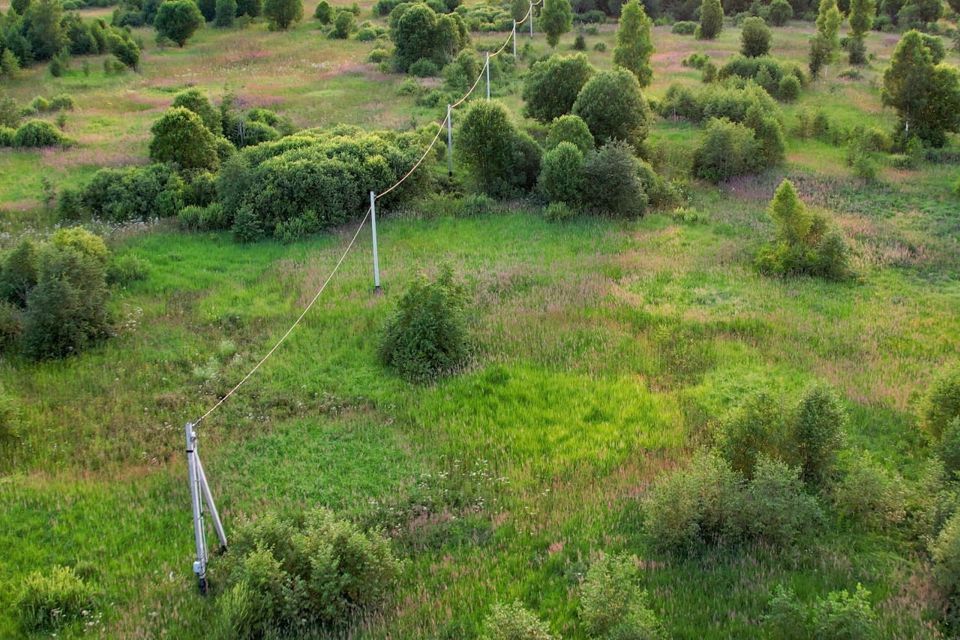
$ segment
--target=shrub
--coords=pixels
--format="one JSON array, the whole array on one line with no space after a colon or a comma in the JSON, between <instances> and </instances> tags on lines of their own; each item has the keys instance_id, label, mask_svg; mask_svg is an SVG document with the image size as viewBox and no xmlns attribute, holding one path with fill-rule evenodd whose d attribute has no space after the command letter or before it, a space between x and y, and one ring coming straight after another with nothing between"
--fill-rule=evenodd
<instances>
[{"instance_id":1,"label":"shrub","mask_svg":"<svg viewBox=\"0 0 960 640\"><path fill-rule=\"evenodd\" d=\"M647 603L647 594L638 586L639 574L635 558L624 556L607 555L591 565L579 590L580 599L579 617L590 637L619 639L652 640L666 638L664 630Z\"/></svg>"},{"instance_id":2,"label":"shrub","mask_svg":"<svg viewBox=\"0 0 960 640\"><path fill-rule=\"evenodd\" d=\"M800 402L794 424L793 437L804 481L814 486L825 484L836 461L837 454L844 445L844 436L847 417L835 393L828 387L821 385L814 385L807 390Z\"/></svg>"},{"instance_id":3,"label":"shrub","mask_svg":"<svg viewBox=\"0 0 960 640\"><path fill-rule=\"evenodd\" d=\"M706 84L709 84L715 82L717 78L718 72L716 65L712 62L709 61L704 64L702 68L701 81Z\"/></svg>"},{"instance_id":4,"label":"shrub","mask_svg":"<svg viewBox=\"0 0 960 640\"><path fill-rule=\"evenodd\" d=\"M960 605L960 510L949 519L949 521L930 546L930 554L933 561L934 575L939 586L943 592L950 600L954 608Z\"/></svg>"},{"instance_id":5,"label":"shrub","mask_svg":"<svg viewBox=\"0 0 960 640\"><path fill-rule=\"evenodd\" d=\"M843 476L834 489L832 497L836 510L840 516L852 522L854 526L885 530L895 527L903 522L906 515L906 494L903 487L903 479L891 473L871 460L867 455L861 454L853 455L846 461Z\"/></svg>"},{"instance_id":6,"label":"shrub","mask_svg":"<svg viewBox=\"0 0 960 640\"><path fill-rule=\"evenodd\" d=\"M219 163L214 136L196 113L182 107L171 107L151 128L152 138L149 150L151 159L157 162L174 162L184 169L216 169Z\"/></svg>"},{"instance_id":7,"label":"shrub","mask_svg":"<svg viewBox=\"0 0 960 640\"><path fill-rule=\"evenodd\" d=\"M947 426L943 432L939 448L939 456L943 464L948 477L951 478L957 477L960 472L960 417L954 419Z\"/></svg>"},{"instance_id":8,"label":"shrub","mask_svg":"<svg viewBox=\"0 0 960 640\"><path fill-rule=\"evenodd\" d=\"M570 31L572 24L572 12L569 0L545 0L539 16L539 27L545 33L547 42L552 47L556 47L561 35Z\"/></svg>"},{"instance_id":9,"label":"shrub","mask_svg":"<svg viewBox=\"0 0 960 640\"><path fill-rule=\"evenodd\" d=\"M410 382L424 383L454 372L466 363L470 351L464 314L465 294L463 287L455 282L450 269L444 269L432 283L421 277L413 283L398 303L397 310L385 328L379 351L380 360Z\"/></svg>"},{"instance_id":10,"label":"shrub","mask_svg":"<svg viewBox=\"0 0 960 640\"><path fill-rule=\"evenodd\" d=\"M489 616L485 619L483 640L553 640L554 636L550 634L549 627L534 614L527 610L519 601L507 605L499 604L494 605Z\"/></svg>"},{"instance_id":11,"label":"shrub","mask_svg":"<svg viewBox=\"0 0 960 640\"><path fill-rule=\"evenodd\" d=\"M61 93L52 98L49 103L49 107L51 111L70 110L75 110L75 102L71 94Z\"/></svg>"},{"instance_id":12,"label":"shrub","mask_svg":"<svg viewBox=\"0 0 960 640\"><path fill-rule=\"evenodd\" d=\"M333 17L333 11L330 3L326 0L321 0L317 5L314 12L314 18L320 22L320 23L325 25L330 23Z\"/></svg>"},{"instance_id":13,"label":"shrub","mask_svg":"<svg viewBox=\"0 0 960 640\"><path fill-rule=\"evenodd\" d=\"M61 131L52 124L42 120L30 120L20 126L16 131L13 138L13 146L24 148L33 148L55 146L70 146L73 142L63 135Z\"/></svg>"},{"instance_id":14,"label":"shrub","mask_svg":"<svg viewBox=\"0 0 960 640\"><path fill-rule=\"evenodd\" d=\"M159 4L154 24L158 34L176 43L179 47L183 47L186 42L204 23L204 18L197 5L193 0L165 0Z\"/></svg>"},{"instance_id":15,"label":"shrub","mask_svg":"<svg viewBox=\"0 0 960 640\"><path fill-rule=\"evenodd\" d=\"M613 63L625 68L635 75L641 87L647 87L652 80L653 70L650 64L650 57L653 51L651 36L652 23L639 0L630 0L623 6L616 36L616 44L613 55Z\"/></svg>"},{"instance_id":16,"label":"shrub","mask_svg":"<svg viewBox=\"0 0 960 640\"><path fill-rule=\"evenodd\" d=\"M939 440L947 429L948 425L960 416L960 366L955 365L944 370L936 377L922 400L920 410L921 424L934 438Z\"/></svg>"},{"instance_id":17,"label":"shrub","mask_svg":"<svg viewBox=\"0 0 960 640\"><path fill-rule=\"evenodd\" d=\"M62 249L67 249L75 251L102 264L106 264L109 254L107 247L102 238L80 227L59 228L51 237L50 241L53 246Z\"/></svg>"},{"instance_id":18,"label":"shrub","mask_svg":"<svg viewBox=\"0 0 960 640\"><path fill-rule=\"evenodd\" d=\"M870 640L877 637L879 629L877 617L869 601L870 592L858 583L856 589L852 594L846 590L830 592L826 598L818 601L813 609L813 629L816 638L841 638L853 640Z\"/></svg>"},{"instance_id":19,"label":"shrub","mask_svg":"<svg viewBox=\"0 0 960 640\"><path fill-rule=\"evenodd\" d=\"M235 21L237 12L237 4L236 0L217 0L216 4L214 25L223 28L232 27Z\"/></svg>"},{"instance_id":20,"label":"shrub","mask_svg":"<svg viewBox=\"0 0 960 640\"><path fill-rule=\"evenodd\" d=\"M544 154L538 181L538 190L551 202L559 202L572 206L577 206L583 187L583 166L584 162L583 153L570 142L561 142L558 146Z\"/></svg>"},{"instance_id":21,"label":"shrub","mask_svg":"<svg viewBox=\"0 0 960 640\"><path fill-rule=\"evenodd\" d=\"M832 229L824 215L810 213L798 196L794 187L788 180L784 180L778 188L768 211L777 226L777 240L761 249L756 258L756 264L760 272L782 276L803 274L835 280L850 277L849 252L845 241L838 231Z\"/></svg>"},{"instance_id":22,"label":"shrub","mask_svg":"<svg viewBox=\"0 0 960 640\"><path fill-rule=\"evenodd\" d=\"M350 523L337 518L325 508L287 518L267 515L239 527L232 542L231 551L218 561L224 564L225 586L218 598L218 626L225 636L243 639L277 635L300 635L318 627L332 631L346 629L362 615L378 608L387 598L400 572L401 564L393 555L387 541L378 535L363 533Z\"/></svg>"},{"instance_id":23,"label":"shrub","mask_svg":"<svg viewBox=\"0 0 960 640\"><path fill-rule=\"evenodd\" d=\"M407 72L416 77L433 77L439 75L440 71L436 64L432 61L427 59L421 59L410 65Z\"/></svg>"},{"instance_id":24,"label":"shrub","mask_svg":"<svg viewBox=\"0 0 960 640\"><path fill-rule=\"evenodd\" d=\"M671 33L679 35L694 35L698 26L698 23L691 21L678 21L673 24L671 28Z\"/></svg>"},{"instance_id":25,"label":"shrub","mask_svg":"<svg viewBox=\"0 0 960 640\"><path fill-rule=\"evenodd\" d=\"M640 177L640 162L633 154L631 147L622 141L614 141L587 155L583 168L583 190L582 201L587 208L595 213L617 217L643 216L648 204L648 198Z\"/></svg>"},{"instance_id":26,"label":"shrub","mask_svg":"<svg viewBox=\"0 0 960 640\"><path fill-rule=\"evenodd\" d=\"M743 22L741 36L741 51L742 55L749 57L765 56L769 53L771 41L771 32L763 18L757 17L750 17Z\"/></svg>"},{"instance_id":27,"label":"shrub","mask_svg":"<svg viewBox=\"0 0 960 640\"><path fill-rule=\"evenodd\" d=\"M33 572L24 579L15 607L23 630L33 632L47 632L54 631L64 625L93 614L96 607L96 591L83 581L72 569L55 565L48 573Z\"/></svg>"},{"instance_id":28,"label":"shrub","mask_svg":"<svg viewBox=\"0 0 960 640\"><path fill-rule=\"evenodd\" d=\"M354 28L355 17L351 12L342 10L337 13L331 33L331 37L338 39L347 39Z\"/></svg>"},{"instance_id":29,"label":"shrub","mask_svg":"<svg viewBox=\"0 0 960 640\"><path fill-rule=\"evenodd\" d=\"M701 5L700 22L695 36L700 39L714 39L719 35L722 30L723 24L723 9L720 0L703 0Z\"/></svg>"},{"instance_id":30,"label":"shrub","mask_svg":"<svg viewBox=\"0 0 960 640\"><path fill-rule=\"evenodd\" d=\"M442 67L470 42L466 26L458 14L439 15L426 4L403 4L397 5L390 15L390 36L395 46L395 62L398 69L404 71L417 60L428 59Z\"/></svg>"},{"instance_id":31,"label":"shrub","mask_svg":"<svg viewBox=\"0 0 960 640\"><path fill-rule=\"evenodd\" d=\"M778 98L786 102L791 102L796 100L799 96L801 89L801 83L794 75L784 75L778 83L777 94Z\"/></svg>"},{"instance_id":32,"label":"shrub","mask_svg":"<svg viewBox=\"0 0 960 640\"><path fill-rule=\"evenodd\" d=\"M200 90L194 88L183 91L179 93L175 96L171 106L175 108L180 107L187 109L200 117L203 124L211 133L218 135L222 132L221 117L220 113Z\"/></svg>"},{"instance_id":33,"label":"shrub","mask_svg":"<svg viewBox=\"0 0 960 640\"><path fill-rule=\"evenodd\" d=\"M292 24L301 20L303 16L303 4L302 0L264 0L263 5L263 14L268 20L271 29L286 30Z\"/></svg>"},{"instance_id":34,"label":"shrub","mask_svg":"<svg viewBox=\"0 0 960 640\"><path fill-rule=\"evenodd\" d=\"M522 97L525 102L524 113L528 116L545 123L569 113L572 109L579 93L595 71L583 53L569 56L551 56L545 60L534 63L524 81Z\"/></svg>"},{"instance_id":35,"label":"shrub","mask_svg":"<svg viewBox=\"0 0 960 640\"><path fill-rule=\"evenodd\" d=\"M21 308L6 300L0 300L0 353L10 352L17 345L22 334L23 322L23 313ZM0 411L0 450L13 436L12 427ZM0 402L0 409L4 408Z\"/></svg>"},{"instance_id":36,"label":"shrub","mask_svg":"<svg viewBox=\"0 0 960 640\"><path fill-rule=\"evenodd\" d=\"M773 0L769 6L769 19L771 24L778 27L786 25L789 20L793 18L794 13L793 8L788 0Z\"/></svg>"},{"instance_id":37,"label":"shrub","mask_svg":"<svg viewBox=\"0 0 960 640\"><path fill-rule=\"evenodd\" d=\"M594 150L595 144L592 134L584 121L577 116L568 114L555 119L551 125L550 130L547 136L545 149L549 151L555 148L562 142L570 142L579 149L581 153L586 154Z\"/></svg>"},{"instance_id":38,"label":"shrub","mask_svg":"<svg viewBox=\"0 0 960 640\"><path fill-rule=\"evenodd\" d=\"M659 107L660 114L666 117L680 117L697 123L714 118L725 118L733 122L744 123L750 108L756 106L762 114L779 118L779 111L776 104L766 92L757 86L749 86L745 89L733 88L717 84L697 89L675 85L670 87Z\"/></svg>"},{"instance_id":39,"label":"shrub","mask_svg":"<svg viewBox=\"0 0 960 640\"><path fill-rule=\"evenodd\" d=\"M747 488L743 507L739 514L744 520L742 527L746 537L779 546L793 544L801 534L821 521L822 513L816 499L805 493L799 470L779 460L761 456L757 461Z\"/></svg>"},{"instance_id":40,"label":"shrub","mask_svg":"<svg viewBox=\"0 0 960 640\"><path fill-rule=\"evenodd\" d=\"M380 63L388 60L390 56L389 52L385 49L379 47L372 50L368 55L367 60L372 63Z\"/></svg>"},{"instance_id":41,"label":"shrub","mask_svg":"<svg viewBox=\"0 0 960 640\"><path fill-rule=\"evenodd\" d=\"M482 190L492 197L504 197L532 188L539 173L540 158L539 149L530 137L518 131L510 119L507 111L499 102L471 102L462 120L459 149L476 176Z\"/></svg>"},{"instance_id":42,"label":"shrub","mask_svg":"<svg viewBox=\"0 0 960 640\"><path fill-rule=\"evenodd\" d=\"M762 157L760 145L757 141L752 130L746 126L723 119L712 119L708 124L704 137L694 153L693 170L695 176L714 183L722 182L736 176L752 173L761 168L760 163Z\"/></svg>"},{"instance_id":43,"label":"shrub","mask_svg":"<svg viewBox=\"0 0 960 640\"><path fill-rule=\"evenodd\" d=\"M14 129L0 125L0 147L13 147L15 140L16 132Z\"/></svg>"},{"instance_id":44,"label":"shrub","mask_svg":"<svg viewBox=\"0 0 960 640\"><path fill-rule=\"evenodd\" d=\"M5 257L2 271L0 271L0 293L3 299L21 308L26 306L26 298L28 291L36 285L38 274L37 244L25 238L9 253Z\"/></svg>"},{"instance_id":45,"label":"shrub","mask_svg":"<svg viewBox=\"0 0 960 640\"><path fill-rule=\"evenodd\" d=\"M615 69L598 73L589 79L578 95L573 107L573 113L585 121L598 144L603 145L614 140L623 140L638 149L647 135L648 118L647 107L636 78L632 73L623 69Z\"/></svg>"},{"instance_id":46,"label":"shrub","mask_svg":"<svg viewBox=\"0 0 960 640\"><path fill-rule=\"evenodd\" d=\"M145 280L149 274L149 268L146 262L132 254L125 254L110 262L107 268L106 277L107 285L124 287L134 282Z\"/></svg>"},{"instance_id":47,"label":"shrub","mask_svg":"<svg viewBox=\"0 0 960 640\"><path fill-rule=\"evenodd\" d=\"M783 406L768 393L756 393L748 397L743 404L720 422L715 438L717 450L731 466L731 468L747 477L752 477L758 459L763 455L774 456L781 452L787 435L784 431Z\"/></svg>"},{"instance_id":48,"label":"shrub","mask_svg":"<svg viewBox=\"0 0 960 640\"><path fill-rule=\"evenodd\" d=\"M802 87L806 81L806 77L800 68L791 64L784 64L766 55L755 57L749 57L742 55L735 55L719 70L720 80L735 77L746 79L752 79L769 94L785 100L779 93L779 87L782 80L787 77L794 77Z\"/></svg>"}]
</instances>

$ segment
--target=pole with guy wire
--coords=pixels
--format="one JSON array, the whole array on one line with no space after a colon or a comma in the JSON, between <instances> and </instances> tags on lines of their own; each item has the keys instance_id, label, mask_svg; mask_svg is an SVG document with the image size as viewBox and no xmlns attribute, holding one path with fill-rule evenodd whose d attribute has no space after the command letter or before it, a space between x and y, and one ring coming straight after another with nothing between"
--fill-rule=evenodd
<instances>
[{"instance_id":1,"label":"pole with guy wire","mask_svg":"<svg viewBox=\"0 0 960 640\"><path fill-rule=\"evenodd\" d=\"M513 56L516 60L517 54L517 21L515 20L513 21L512 38L512 48Z\"/></svg>"},{"instance_id":2,"label":"pole with guy wire","mask_svg":"<svg viewBox=\"0 0 960 640\"><path fill-rule=\"evenodd\" d=\"M193 570L198 580L198 586L202 595L207 593L207 580L206 573L208 558L204 520L203 503L205 502L220 543L219 551L224 552L227 548L227 541L223 526L221 521L197 451L197 438L193 423L187 423L185 427L189 484L191 500L195 542L195 560L193 564Z\"/></svg>"},{"instance_id":3,"label":"pole with guy wire","mask_svg":"<svg viewBox=\"0 0 960 640\"><path fill-rule=\"evenodd\" d=\"M452 106L448 103L447 108L446 126L447 124L447 151L448 173L449 178L453 176L453 161L452 138Z\"/></svg>"},{"instance_id":4,"label":"pole with guy wire","mask_svg":"<svg viewBox=\"0 0 960 640\"><path fill-rule=\"evenodd\" d=\"M374 280L374 294L381 294L380 274L378 256L378 246L376 220L376 197L374 192L370 190L370 207L371 219L372 241Z\"/></svg>"},{"instance_id":5,"label":"pole with guy wire","mask_svg":"<svg viewBox=\"0 0 960 640\"><path fill-rule=\"evenodd\" d=\"M533 0L531 0L529 4L529 14L528 14L530 22L529 25L529 33L531 40L534 36L534 24L533 26L534 19L534 15L533 11L534 5Z\"/></svg>"},{"instance_id":6,"label":"pole with guy wire","mask_svg":"<svg viewBox=\"0 0 960 640\"><path fill-rule=\"evenodd\" d=\"M490 73L490 53L486 52L485 66L486 82L486 98L489 102L491 96Z\"/></svg>"}]
</instances>

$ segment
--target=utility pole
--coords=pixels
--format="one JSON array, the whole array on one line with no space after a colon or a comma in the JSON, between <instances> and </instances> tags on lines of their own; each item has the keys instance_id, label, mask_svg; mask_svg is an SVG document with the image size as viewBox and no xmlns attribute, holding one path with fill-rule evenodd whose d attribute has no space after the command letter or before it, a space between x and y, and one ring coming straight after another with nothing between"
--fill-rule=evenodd
<instances>
[{"instance_id":1,"label":"utility pole","mask_svg":"<svg viewBox=\"0 0 960 640\"><path fill-rule=\"evenodd\" d=\"M371 218L372 240L373 259L374 281L374 294L381 294L380 276L378 256L378 245L376 221L376 199L374 191L370 191L370 206Z\"/></svg>"},{"instance_id":2,"label":"utility pole","mask_svg":"<svg viewBox=\"0 0 960 640\"><path fill-rule=\"evenodd\" d=\"M490 75L490 53L486 52L485 66L486 82L486 98L489 102L491 96Z\"/></svg>"},{"instance_id":3,"label":"utility pole","mask_svg":"<svg viewBox=\"0 0 960 640\"><path fill-rule=\"evenodd\" d=\"M449 177L453 177L453 162L452 139L452 108L449 103L447 106L447 116L446 120L447 128L447 150L448 172Z\"/></svg>"}]
</instances>

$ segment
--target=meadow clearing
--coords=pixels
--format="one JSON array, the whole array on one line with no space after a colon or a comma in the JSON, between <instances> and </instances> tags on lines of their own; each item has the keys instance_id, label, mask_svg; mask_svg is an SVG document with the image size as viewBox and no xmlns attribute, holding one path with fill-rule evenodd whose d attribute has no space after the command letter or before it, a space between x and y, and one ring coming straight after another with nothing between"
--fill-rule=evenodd
<instances>
[{"instance_id":1,"label":"meadow clearing","mask_svg":"<svg viewBox=\"0 0 960 640\"><path fill-rule=\"evenodd\" d=\"M266 510L303 510L322 504L358 523L387 530L405 565L390 603L350 631L357 638L477 638L492 604L520 600L565 638L585 638L573 595L588 566L600 553L630 553L639 558L648 599L670 638L775 638L762 621L775 585L787 585L804 601L863 584L879 619L879 638L939 638L924 551L898 526L872 526L838 515L794 548L758 544L679 558L657 551L643 531L640 503L652 482L688 461L715 423L758 387L792 402L815 380L834 386L848 413L848 455L872 460L904 486L920 483L934 447L917 425L917 403L937 373L960 357L960 201L952 190L960 172L956 161L925 162L912 171L881 163L875 182L854 177L839 146L790 134L783 166L715 186L691 180L683 207L655 210L634 221L584 217L553 224L526 200L501 202L470 215L450 215L441 199L429 197L385 211L378 223L384 296L373 296L369 233L364 232L328 289L283 347L199 432L205 465L227 527ZM21 440L0 477L0 637L20 637L13 600L25 574L54 565L89 567L102 593L98 613L61 631L57 637L205 638L217 601L197 594L190 566L193 549L182 428L230 389L287 328L326 277L355 228L351 225L294 242L236 243L227 232L184 233L169 219L102 229L114 254L137 256L148 276L111 294L116 336L75 357L36 363L12 356L0 359L0 386L23 410ZM146 163L151 125L181 89L195 86L214 98L232 91L244 105L271 107L301 128L347 124L395 130L441 121L442 110L421 106L401 88L409 79L365 61L377 43L326 39L316 27L308 0L303 21L284 33L256 22L242 29L203 29L183 48L157 48L148 27L139 72L105 76L96 57L85 74L79 60L59 79L37 65L2 88L20 102L68 91L76 101L65 131L80 143L68 149L0 150L0 209L6 247L23 235L45 235L56 218L44 192L82 183L101 167ZM398 297L419 273L434 274L449 265L466 286L474 355L464 372L429 385L410 385L377 361L378 336ZM766 206L783 177L789 177L810 207L830 213L851 243L857 278L843 282L762 277L751 264L756 250L774 234ZM900 35L874 32L865 41L874 59L852 80L839 60L783 109L788 132L806 109L823 111L834 123L894 128L896 115L881 104L879 82ZM680 63L696 51L721 61L740 49L740 29L728 23L718 40L702 41L654 27L653 81L643 95L661 100L670 84L700 85L700 73ZM686 174L700 128L682 121L656 118L647 141L654 167L667 178ZM813 25L798 21L774 30L772 55L804 64ZM616 24L586 37L589 60L600 69L610 68ZM520 81L510 77L493 92L520 118ZM527 58L549 50L540 34L518 40ZM474 46L499 46L507 34L473 34ZM575 34L567 33L556 49L569 51ZM445 174L439 155L425 170Z\"/></svg>"}]
</instances>

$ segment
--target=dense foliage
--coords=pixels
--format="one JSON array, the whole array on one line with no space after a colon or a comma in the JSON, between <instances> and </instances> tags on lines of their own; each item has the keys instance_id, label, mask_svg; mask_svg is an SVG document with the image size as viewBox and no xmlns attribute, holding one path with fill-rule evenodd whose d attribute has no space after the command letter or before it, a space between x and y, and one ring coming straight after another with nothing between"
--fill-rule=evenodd
<instances>
[{"instance_id":1,"label":"dense foliage","mask_svg":"<svg viewBox=\"0 0 960 640\"><path fill-rule=\"evenodd\" d=\"M473 102L462 117L458 139L458 150L471 169L481 190L493 197L506 197L530 190L535 184L540 167L541 150L531 137L517 128L505 107L497 102Z\"/></svg>"},{"instance_id":2,"label":"dense foliage","mask_svg":"<svg viewBox=\"0 0 960 640\"><path fill-rule=\"evenodd\" d=\"M700 22L695 35L700 39L715 39L722 32L724 13L720 0L703 0L700 9Z\"/></svg>"},{"instance_id":3,"label":"dense foliage","mask_svg":"<svg viewBox=\"0 0 960 640\"><path fill-rule=\"evenodd\" d=\"M268 20L269 24L272 29L286 30L294 23L300 21L303 16L303 4L302 0L264 0L263 5L262 13Z\"/></svg>"},{"instance_id":4,"label":"dense foliage","mask_svg":"<svg viewBox=\"0 0 960 640\"><path fill-rule=\"evenodd\" d=\"M592 76L582 88L573 106L573 113L583 119L589 128L597 143L601 145L613 140L621 140L629 143L639 150L648 132L648 108L636 77L627 70L618 68L610 71L602 71Z\"/></svg>"},{"instance_id":5,"label":"dense foliage","mask_svg":"<svg viewBox=\"0 0 960 640\"><path fill-rule=\"evenodd\" d=\"M175 43L182 48L186 42L204 23L204 18L197 5L193 0L163 0L159 5L153 23L158 33Z\"/></svg>"},{"instance_id":6,"label":"dense foliage","mask_svg":"<svg viewBox=\"0 0 960 640\"><path fill-rule=\"evenodd\" d=\"M566 56L555 55L534 63L525 78L522 96L525 102L524 111L526 115L545 123L571 112L578 95L583 87L596 71L583 53Z\"/></svg>"},{"instance_id":7,"label":"dense foliage","mask_svg":"<svg viewBox=\"0 0 960 640\"><path fill-rule=\"evenodd\" d=\"M590 566L579 589L580 602L579 617L590 637L647 640L664 640L666 635L658 619L647 603L647 595L638 584L641 577L637 559L629 556L605 555Z\"/></svg>"},{"instance_id":8,"label":"dense foliage","mask_svg":"<svg viewBox=\"0 0 960 640\"><path fill-rule=\"evenodd\" d=\"M23 630L29 632L55 632L61 627L72 622L92 617L96 609L96 590L89 585L71 568L60 566L54 566L47 572L35 572L26 577L22 585L15 605Z\"/></svg>"},{"instance_id":9,"label":"dense foliage","mask_svg":"<svg viewBox=\"0 0 960 640\"><path fill-rule=\"evenodd\" d=\"M745 20L742 25L741 38L741 52L744 56L753 58L761 56L765 56L769 54L772 36L771 32L763 18L757 17L750 17Z\"/></svg>"},{"instance_id":10,"label":"dense foliage","mask_svg":"<svg viewBox=\"0 0 960 640\"><path fill-rule=\"evenodd\" d=\"M570 31L572 24L572 12L569 0L544 0L539 17L539 27L545 33L547 42L552 47L556 47L561 35Z\"/></svg>"},{"instance_id":11,"label":"dense foliage","mask_svg":"<svg viewBox=\"0 0 960 640\"><path fill-rule=\"evenodd\" d=\"M459 51L469 44L469 36L462 18L457 14L438 14L425 3L399 4L390 14L390 36L395 46L394 58L397 69L404 71L420 59L430 60L440 68L454 58Z\"/></svg>"},{"instance_id":12,"label":"dense foliage","mask_svg":"<svg viewBox=\"0 0 960 640\"><path fill-rule=\"evenodd\" d=\"M649 59L654 49L651 37L652 22L645 12L642 4L637 0L631 0L623 6L616 36L616 44L613 54L613 63L632 72L636 76L641 87L646 87L652 82L653 72Z\"/></svg>"}]
</instances>

